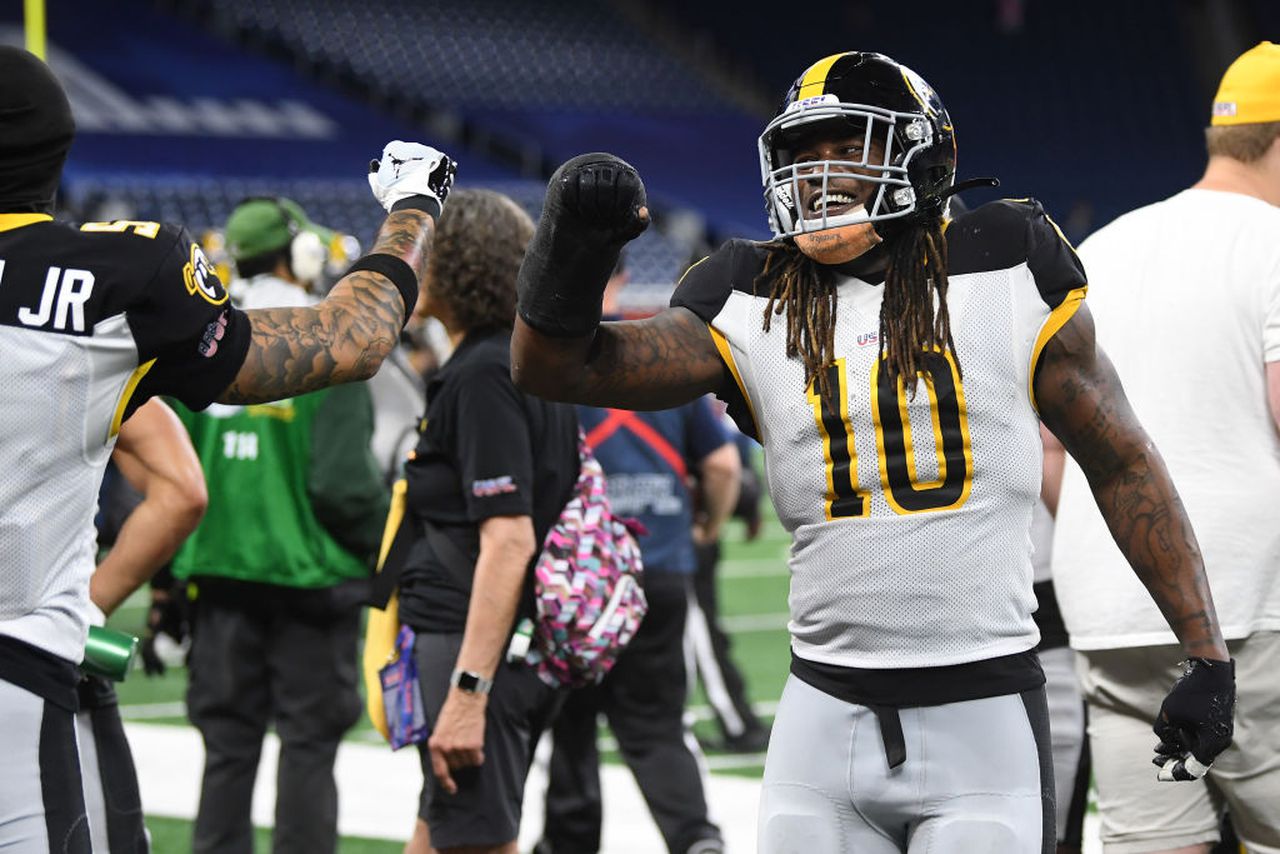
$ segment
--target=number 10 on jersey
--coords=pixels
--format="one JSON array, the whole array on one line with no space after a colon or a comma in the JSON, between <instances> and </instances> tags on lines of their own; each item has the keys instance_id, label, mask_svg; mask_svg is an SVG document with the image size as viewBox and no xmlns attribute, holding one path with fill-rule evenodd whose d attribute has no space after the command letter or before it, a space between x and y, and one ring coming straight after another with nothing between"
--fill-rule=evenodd
<instances>
[{"instance_id":1,"label":"number 10 on jersey","mask_svg":"<svg viewBox=\"0 0 1280 854\"><path fill-rule=\"evenodd\" d=\"M936 478L924 479L917 468L915 437L909 413L910 394L901 380L893 381L882 359L878 360L870 374L871 415L876 438L878 481L887 504L899 515L958 508L968 499L972 482L972 457L967 412L958 368L951 353L927 352L915 395L927 394L932 435L924 447L931 445L936 456ZM839 407L838 413L824 402L814 381L807 392L824 448L827 488L825 507L827 519L852 518L870 515L870 491L860 487L858 459L848 408L848 377L844 358L826 368L833 403Z\"/></svg>"}]
</instances>

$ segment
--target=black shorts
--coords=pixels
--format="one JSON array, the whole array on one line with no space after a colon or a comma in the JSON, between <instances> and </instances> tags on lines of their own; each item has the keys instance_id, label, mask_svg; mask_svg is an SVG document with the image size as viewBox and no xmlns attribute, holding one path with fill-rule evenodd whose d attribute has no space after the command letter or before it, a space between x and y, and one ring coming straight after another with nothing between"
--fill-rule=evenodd
<instances>
[{"instance_id":1,"label":"black shorts","mask_svg":"<svg viewBox=\"0 0 1280 854\"><path fill-rule=\"evenodd\" d=\"M563 699L561 693L543 683L528 665L503 663L497 671L486 711L484 765L452 772L459 789L455 795L446 794L436 783L426 742L418 745L424 778L418 815L429 825L432 845L436 849L460 846L494 846L517 839L525 782L540 735L549 724ZM427 720L434 726L449 690L449 681L461 644L462 634L417 634L415 652Z\"/></svg>"}]
</instances>

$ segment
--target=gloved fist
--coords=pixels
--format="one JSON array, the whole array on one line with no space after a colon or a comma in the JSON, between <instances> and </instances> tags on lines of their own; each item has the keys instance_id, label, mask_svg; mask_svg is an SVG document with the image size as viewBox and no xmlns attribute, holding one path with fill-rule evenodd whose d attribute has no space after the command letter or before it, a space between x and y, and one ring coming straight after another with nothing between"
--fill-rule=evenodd
<instances>
[{"instance_id":1,"label":"gloved fist","mask_svg":"<svg viewBox=\"0 0 1280 854\"><path fill-rule=\"evenodd\" d=\"M184 589L180 586L170 590L154 589L147 619L147 635L143 640L139 650L145 672L149 676L163 675L168 667L184 665L190 646L190 622L189 605Z\"/></svg>"},{"instance_id":2,"label":"gloved fist","mask_svg":"<svg viewBox=\"0 0 1280 854\"><path fill-rule=\"evenodd\" d=\"M560 211L601 243L621 245L641 234L648 226L650 219L644 185L635 169L620 158L607 153L590 153L575 157L563 164L553 175L548 186L547 212Z\"/></svg>"},{"instance_id":3,"label":"gloved fist","mask_svg":"<svg viewBox=\"0 0 1280 854\"><path fill-rule=\"evenodd\" d=\"M1231 744L1233 730L1233 715L1235 704L1234 661L1213 661L1194 657L1187 660L1185 672L1176 682L1163 702L1153 729L1160 740L1153 763L1160 767L1158 781L1188 781L1203 777L1216 757Z\"/></svg>"},{"instance_id":4,"label":"gloved fist","mask_svg":"<svg viewBox=\"0 0 1280 854\"><path fill-rule=\"evenodd\" d=\"M395 140L387 144L380 160L371 161L368 178L374 196L388 212L407 209L421 210L438 219L446 199L452 187L456 172L456 163L444 153L423 144Z\"/></svg>"}]
</instances>

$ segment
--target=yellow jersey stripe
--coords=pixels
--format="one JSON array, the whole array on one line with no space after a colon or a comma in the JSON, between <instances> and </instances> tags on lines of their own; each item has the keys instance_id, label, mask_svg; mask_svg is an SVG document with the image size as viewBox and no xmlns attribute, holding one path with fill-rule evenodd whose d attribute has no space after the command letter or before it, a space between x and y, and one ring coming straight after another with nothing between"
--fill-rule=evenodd
<instances>
[{"instance_id":1,"label":"yellow jersey stripe","mask_svg":"<svg viewBox=\"0 0 1280 854\"><path fill-rule=\"evenodd\" d=\"M1074 316L1085 296L1087 289L1086 285L1070 291L1058 306L1053 309L1041 328L1034 345L1030 366L1028 391L1033 408L1038 412L1034 389L1034 381L1037 367L1042 351L1052 337Z\"/></svg>"},{"instance_id":2,"label":"yellow jersey stripe","mask_svg":"<svg viewBox=\"0 0 1280 854\"><path fill-rule=\"evenodd\" d=\"M5 231L14 229L39 222L52 221L53 217L47 214L31 213L11 213L7 214L0 214L0 231Z\"/></svg>"},{"instance_id":3,"label":"yellow jersey stripe","mask_svg":"<svg viewBox=\"0 0 1280 854\"><path fill-rule=\"evenodd\" d=\"M725 364L729 369L739 389L751 415L752 421L755 427L756 438L763 440L759 422L756 416L755 409L736 364L729 342L722 333L713 326L707 324L718 352Z\"/></svg>"},{"instance_id":4,"label":"yellow jersey stripe","mask_svg":"<svg viewBox=\"0 0 1280 854\"><path fill-rule=\"evenodd\" d=\"M849 53L843 52L823 58L809 68L803 76L796 97L797 101L824 94L823 90L825 86L826 79L833 65L840 59Z\"/></svg>"},{"instance_id":5,"label":"yellow jersey stripe","mask_svg":"<svg viewBox=\"0 0 1280 854\"><path fill-rule=\"evenodd\" d=\"M137 367L129 378L116 408L110 427L109 439L118 435L123 421L125 411L135 391L137 386L153 366L156 360L153 358Z\"/></svg>"}]
</instances>

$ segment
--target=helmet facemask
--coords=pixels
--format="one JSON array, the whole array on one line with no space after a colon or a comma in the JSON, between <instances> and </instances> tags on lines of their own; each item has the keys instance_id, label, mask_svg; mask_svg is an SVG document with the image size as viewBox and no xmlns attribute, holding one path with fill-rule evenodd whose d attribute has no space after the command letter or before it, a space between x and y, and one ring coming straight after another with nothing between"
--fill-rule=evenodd
<instances>
[{"instance_id":1,"label":"helmet facemask","mask_svg":"<svg viewBox=\"0 0 1280 854\"><path fill-rule=\"evenodd\" d=\"M771 229L777 238L792 238L803 251L821 263L836 264L851 260L882 241L873 224L906 217L917 209L917 198L908 173L913 158L934 143L934 125L922 113L900 112L874 106L842 102L833 94L793 102L767 126L759 141L763 184ZM793 160L800 144L815 137L830 139L861 136L861 153L850 160ZM864 189L873 184L873 193L851 205L841 187L855 180Z\"/></svg>"}]
</instances>

